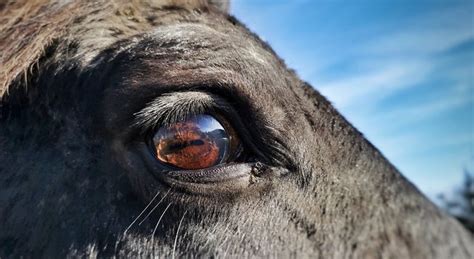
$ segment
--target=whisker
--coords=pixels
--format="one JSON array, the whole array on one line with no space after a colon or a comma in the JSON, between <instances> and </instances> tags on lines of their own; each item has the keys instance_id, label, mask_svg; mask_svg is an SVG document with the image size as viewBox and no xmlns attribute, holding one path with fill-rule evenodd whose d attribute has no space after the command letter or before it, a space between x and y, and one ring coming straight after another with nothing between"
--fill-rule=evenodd
<instances>
[{"instance_id":1,"label":"whisker","mask_svg":"<svg viewBox=\"0 0 474 259\"><path fill-rule=\"evenodd\" d=\"M174 259L175 257L175 252L177 244L177 241L179 233L180 228L185 216L187 212L187 210L186 210L183 215L179 223L176 234L173 247L172 258Z\"/></svg>"},{"instance_id":2,"label":"whisker","mask_svg":"<svg viewBox=\"0 0 474 259\"><path fill-rule=\"evenodd\" d=\"M153 212L163 201L167 196L170 192L172 188L172 186L160 200L151 210L140 222L138 225L140 226Z\"/></svg>"},{"instance_id":3,"label":"whisker","mask_svg":"<svg viewBox=\"0 0 474 259\"><path fill-rule=\"evenodd\" d=\"M225 244L229 238L228 230L230 226L231 223L229 222L227 222L226 226L222 232L223 234L224 232L225 236L224 240L219 243L224 244ZM227 258L228 249L230 248L230 245L227 245L222 258Z\"/></svg>"},{"instance_id":4,"label":"whisker","mask_svg":"<svg viewBox=\"0 0 474 259\"><path fill-rule=\"evenodd\" d=\"M151 241L153 248L153 257L155 257L154 254L155 252L155 248L154 239L156 231L163 217L169 208L172 204L171 201L164 210L155 226L154 231L153 229Z\"/></svg>"},{"instance_id":5,"label":"whisker","mask_svg":"<svg viewBox=\"0 0 474 259\"><path fill-rule=\"evenodd\" d=\"M141 216L150 206L160 193L160 191L159 190L153 198L141 212L133 221L125 230L123 234L124 237L128 231L135 223Z\"/></svg>"}]
</instances>

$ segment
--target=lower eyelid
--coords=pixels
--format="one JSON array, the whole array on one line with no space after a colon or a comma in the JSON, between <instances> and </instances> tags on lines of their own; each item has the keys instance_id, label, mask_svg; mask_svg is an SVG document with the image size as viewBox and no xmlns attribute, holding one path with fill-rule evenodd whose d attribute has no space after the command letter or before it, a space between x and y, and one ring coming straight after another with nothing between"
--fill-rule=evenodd
<instances>
[{"instance_id":1,"label":"lower eyelid","mask_svg":"<svg viewBox=\"0 0 474 259\"><path fill-rule=\"evenodd\" d=\"M267 186L271 181L262 181L256 180L253 171L255 164L246 163L242 164L224 165L221 168L204 169L199 172L189 171L182 174L182 172L166 172L164 177L159 180L176 189L189 193L205 195L216 195L240 193L248 188L253 186L257 188Z\"/></svg>"},{"instance_id":2,"label":"lower eyelid","mask_svg":"<svg viewBox=\"0 0 474 259\"><path fill-rule=\"evenodd\" d=\"M148 150L148 145L139 142L130 147L132 154L141 161L141 165L125 164L129 172L134 177L141 174L148 175L149 179L143 176L137 176L149 180L142 182L138 179L139 186L137 192L141 192L140 189L149 190L151 188L156 189L157 184L163 186L163 188L171 188L179 193L187 193L193 195L207 196L224 195L232 195L247 192L252 193L267 187L271 185L274 177L281 177L278 168L271 167L260 162L255 162L224 164L210 168L195 170L184 170L178 171L161 167L155 160L152 154ZM136 172L135 170L141 168L142 172Z\"/></svg>"},{"instance_id":3,"label":"lower eyelid","mask_svg":"<svg viewBox=\"0 0 474 259\"><path fill-rule=\"evenodd\" d=\"M207 183L218 182L228 180L235 178L239 178L248 176L252 170L253 163L237 163L235 164L228 164L217 166L210 168L198 170L180 171L173 171L163 172L166 176L183 181L198 183Z\"/></svg>"}]
</instances>

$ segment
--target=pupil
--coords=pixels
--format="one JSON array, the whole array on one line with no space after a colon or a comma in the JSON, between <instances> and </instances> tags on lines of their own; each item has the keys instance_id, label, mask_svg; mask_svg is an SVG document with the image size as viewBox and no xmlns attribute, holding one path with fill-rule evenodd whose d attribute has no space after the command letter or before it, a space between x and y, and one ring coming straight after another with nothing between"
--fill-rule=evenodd
<instances>
[{"instance_id":1,"label":"pupil","mask_svg":"<svg viewBox=\"0 0 474 259\"><path fill-rule=\"evenodd\" d=\"M204 141L200 140L194 140L190 142L190 145L194 145L199 146L200 145L204 145Z\"/></svg>"},{"instance_id":2,"label":"pupil","mask_svg":"<svg viewBox=\"0 0 474 259\"><path fill-rule=\"evenodd\" d=\"M175 123L167 127L160 128L156 133L153 139L156 150L156 156L159 161L165 164L184 169L199 169L211 167L220 163L226 159L228 155L230 147L229 137L224 128L214 117L207 115L199 115L191 117L187 120Z\"/></svg>"},{"instance_id":3,"label":"pupil","mask_svg":"<svg viewBox=\"0 0 474 259\"><path fill-rule=\"evenodd\" d=\"M189 146L198 146L206 144L201 140L192 140L190 141L178 143L174 143L170 144L164 148L161 152L161 154L165 154L164 155L177 152L184 148L188 147Z\"/></svg>"}]
</instances>

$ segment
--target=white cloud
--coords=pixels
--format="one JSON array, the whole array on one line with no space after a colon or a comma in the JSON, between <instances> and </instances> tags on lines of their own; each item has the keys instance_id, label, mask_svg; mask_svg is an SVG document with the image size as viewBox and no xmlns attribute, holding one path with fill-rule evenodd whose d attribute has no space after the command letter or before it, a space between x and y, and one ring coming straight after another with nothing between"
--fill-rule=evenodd
<instances>
[{"instance_id":1,"label":"white cloud","mask_svg":"<svg viewBox=\"0 0 474 259\"><path fill-rule=\"evenodd\" d=\"M473 101L467 94L462 96L451 96L445 99L441 99L424 103L397 111L394 115L397 116L397 114L407 116L413 118L425 118L428 116L432 116L437 114L441 112L445 112L459 107ZM394 117L393 114L391 117Z\"/></svg>"},{"instance_id":2,"label":"white cloud","mask_svg":"<svg viewBox=\"0 0 474 259\"><path fill-rule=\"evenodd\" d=\"M399 29L389 32L384 35L369 42L362 50L367 53L380 54L410 54L423 55L430 54L442 51L474 37L474 22L473 13L474 9L472 5L469 7L463 6L453 7L448 9L440 10L404 21L400 21Z\"/></svg>"},{"instance_id":3,"label":"white cloud","mask_svg":"<svg viewBox=\"0 0 474 259\"><path fill-rule=\"evenodd\" d=\"M434 58L436 54L454 47L464 42L474 38L474 22L471 9L463 7L456 7L427 14L400 22L400 29L389 31L379 34L375 38L367 39L367 43L360 46L353 46L352 52L364 58L347 60L346 62L352 63L353 67L366 67L365 71L359 71L350 73L331 81L317 83L317 88L341 109L346 109L360 106L360 103L374 105L380 100L408 87L412 87L421 82L430 80L435 70L440 64L438 59ZM473 87L472 77L473 65L467 64L468 69L461 69L464 74L451 76L469 88ZM450 100L434 103L429 107L424 107L426 113L445 108L449 109L451 105L459 105L458 101L465 101L464 99ZM315 81L319 78L324 78L323 75L314 75ZM447 73L454 73L458 71L443 71ZM416 112L422 112L420 108Z\"/></svg>"},{"instance_id":4,"label":"white cloud","mask_svg":"<svg viewBox=\"0 0 474 259\"><path fill-rule=\"evenodd\" d=\"M330 82L325 82L319 83L317 89L334 103L336 107L343 110L363 103L366 105L375 105L379 101L388 96L402 89L416 84L425 79L427 74L431 68L431 64L421 61L394 62L390 64L385 64L384 67L375 69L364 74L349 75ZM373 67L379 66L375 61ZM382 64L385 62L377 62Z\"/></svg>"}]
</instances>

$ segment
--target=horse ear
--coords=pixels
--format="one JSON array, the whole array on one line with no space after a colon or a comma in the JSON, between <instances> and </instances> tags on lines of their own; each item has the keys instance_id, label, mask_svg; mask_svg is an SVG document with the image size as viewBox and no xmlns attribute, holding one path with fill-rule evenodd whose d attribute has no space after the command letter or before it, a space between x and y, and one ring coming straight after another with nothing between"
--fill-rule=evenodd
<instances>
[{"instance_id":1,"label":"horse ear","mask_svg":"<svg viewBox=\"0 0 474 259\"><path fill-rule=\"evenodd\" d=\"M213 6L222 11L223 12L227 13L229 12L230 4L230 0L208 0L208 3Z\"/></svg>"}]
</instances>

